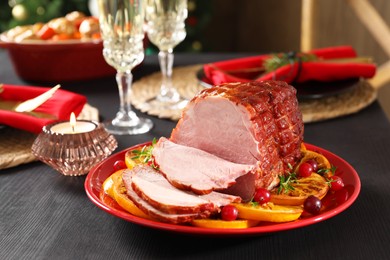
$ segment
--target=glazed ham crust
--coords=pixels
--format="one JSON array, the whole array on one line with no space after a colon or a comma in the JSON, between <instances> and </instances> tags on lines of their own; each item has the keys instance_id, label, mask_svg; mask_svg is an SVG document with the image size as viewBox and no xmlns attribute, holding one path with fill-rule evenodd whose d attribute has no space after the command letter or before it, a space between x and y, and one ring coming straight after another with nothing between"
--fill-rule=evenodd
<instances>
[{"instance_id":1,"label":"glazed ham crust","mask_svg":"<svg viewBox=\"0 0 390 260\"><path fill-rule=\"evenodd\" d=\"M294 166L300 157L300 148L303 138L304 127L296 96L296 89L282 81L262 81L260 82L238 83L228 83L202 90L199 94L192 99L184 110L176 127L172 132L170 140L178 144L190 146L210 153L229 161L236 163L257 165L256 187L272 188L279 183L278 175L285 173L288 169L288 164Z\"/></svg>"}]
</instances>

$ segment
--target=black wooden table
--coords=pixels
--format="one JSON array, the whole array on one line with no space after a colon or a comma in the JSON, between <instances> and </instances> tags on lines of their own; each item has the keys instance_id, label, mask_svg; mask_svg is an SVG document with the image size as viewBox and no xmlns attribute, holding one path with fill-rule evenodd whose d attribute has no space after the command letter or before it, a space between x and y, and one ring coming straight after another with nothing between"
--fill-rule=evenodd
<instances>
[{"instance_id":1,"label":"black wooden table","mask_svg":"<svg viewBox=\"0 0 390 260\"><path fill-rule=\"evenodd\" d=\"M172 233L136 225L106 213L94 205L87 197L84 188L85 177L67 177L63 176L41 162L35 162L0 171L0 259L208 259L389 259L390 251L390 187L389 183L390 171L390 124L377 101L357 114L305 125L305 142L319 146L336 154L348 161L358 172L362 185L360 195L353 205L345 211L328 220L312 225L297 229L259 236L225 237L211 237ZM103 119L113 117L118 108L118 94L114 77L106 79L62 84L63 88L86 95L90 104L98 108ZM151 117L155 125L151 133L135 136L117 136L119 146L116 152L138 143L149 141L154 137L168 136L177 122ZM176 54L175 66L215 61L240 56L231 54ZM0 83L32 85L22 80L16 75L6 52L0 49ZM135 80L159 69L156 56L149 56L135 73Z\"/></svg>"}]
</instances>

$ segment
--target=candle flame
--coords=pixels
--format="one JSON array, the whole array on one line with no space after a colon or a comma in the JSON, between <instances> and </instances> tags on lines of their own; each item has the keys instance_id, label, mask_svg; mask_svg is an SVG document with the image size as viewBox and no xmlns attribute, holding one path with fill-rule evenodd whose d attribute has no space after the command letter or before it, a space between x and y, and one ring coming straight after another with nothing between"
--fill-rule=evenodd
<instances>
[{"instance_id":1,"label":"candle flame","mask_svg":"<svg viewBox=\"0 0 390 260\"><path fill-rule=\"evenodd\" d=\"M72 132L75 132L76 121L76 117L74 113L72 111L70 118L70 123L72 130Z\"/></svg>"}]
</instances>

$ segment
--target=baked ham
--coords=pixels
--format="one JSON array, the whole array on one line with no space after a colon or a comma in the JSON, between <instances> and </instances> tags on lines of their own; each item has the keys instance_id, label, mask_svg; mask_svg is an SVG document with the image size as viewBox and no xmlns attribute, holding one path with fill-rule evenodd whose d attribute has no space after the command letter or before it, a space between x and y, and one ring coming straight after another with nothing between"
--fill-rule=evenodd
<instances>
[{"instance_id":1,"label":"baked ham","mask_svg":"<svg viewBox=\"0 0 390 260\"><path fill-rule=\"evenodd\" d=\"M180 189L186 190L190 190L197 194L207 194L215 190L224 190L236 183L236 179L247 174L254 174L254 166L252 165L234 163L223 159L199 149L174 143L163 137L161 137L154 147L152 152L154 159L158 166L159 170L172 185Z\"/></svg>"},{"instance_id":2,"label":"baked ham","mask_svg":"<svg viewBox=\"0 0 390 260\"><path fill-rule=\"evenodd\" d=\"M240 197L220 193L216 192L212 192L206 195L197 195L191 192L184 191L176 188L169 183L158 171L149 166L137 166L130 170L123 171L122 179L126 188L128 197L143 211L150 216L161 221L178 224L179 223L186 223L198 218L206 218L215 213L219 212L221 207L228 204L241 201Z\"/></svg>"},{"instance_id":3,"label":"baked ham","mask_svg":"<svg viewBox=\"0 0 390 260\"><path fill-rule=\"evenodd\" d=\"M294 166L300 158L300 148L303 138L303 123L296 96L296 90L291 86L281 81L263 81L246 83L228 83L203 90L189 102L169 140L162 137L154 147L152 154L160 170L147 166L137 166L131 170L124 171L122 178L127 190L127 194L137 207L150 216L161 221L178 224L190 222L195 219L208 217L219 212L222 207L233 202L247 201L251 199L256 188L263 187L270 189L279 183L278 175L282 174L289 170L289 165Z\"/></svg>"},{"instance_id":4,"label":"baked ham","mask_svg":"<svg viewBox=\"0 0 390 260\"><path fill-rule=\"evenodd\" d=\"M296 96L296 91L293 87L282 81L258 81L246 83L228 83L216 86L203 90L191 100L183 111L182 116L172 133L170 139L174 143L199 149L231 162L248 165L257 165L255 188L264 187L270 189L279 183L278 175L285 173L288 169L288 164L294 166L300 157L300 148L303 138L304 127Z\"/></svg>"}]
</instances>

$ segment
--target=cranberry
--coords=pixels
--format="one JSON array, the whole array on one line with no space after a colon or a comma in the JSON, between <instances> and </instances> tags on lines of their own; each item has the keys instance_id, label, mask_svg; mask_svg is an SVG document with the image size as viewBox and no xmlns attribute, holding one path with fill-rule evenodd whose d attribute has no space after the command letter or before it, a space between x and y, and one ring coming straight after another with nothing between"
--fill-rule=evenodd
<instances>
[{"instance_id":1,"label":"cranberry","mask_svg":"<svg viewBox=\"0 0 390 260\"><path fill-rule=\"evenodd\" d=\"M322 205L322 203L320 199L313 195L309 195L304 202L304 209L305 211L314 215L318 214L320 212Z\"/></svg>"},{"instance_id":2,"label":"cranberry","mask_svg":"<svg viewBox=\"0 0 390 260\"><path fill-rule=\"evenodd\" d=\"M313 168L313 172L317 172L318 170L318 162L316 160L312 159L305 161L310 164L311 164L312 168Z\"/></svg>"},{"instance_id":3,"label":"cranberry","mask_svg":"<svg viewBox=\"0 0 390 260\"><path fill-rule=\"evenodd\" d=\"M228 221L232 221L237 219L238 215L238 210L235 206L231 205L226 205L228 206L224 206L221 211L221 216L222 220Z\"/></svg>"},{"instance_id":4,"label":"cranberry","mask_svg":"<svg viewBox=\"0 0 390 260\"><path fill-rule=\"evenodd\" d=\"M300 177L309 177L313 171L313 168L311 164L306 162L303 163L299 166L298 173Z\"/></svg>"},{"instance_id":5,"label":"cranberry","mask_svg":"<svg viewBox=\"0 0 390 260\"><path fill-rule=\"evenodd\" d=\"M127 168L126 163L122 160L119 160L115 161L115 162L113 166L114 170L116 171Z\"/></svg>"},{"instance_id":6,"label":"cranberry","mask_svg":"<svg viewBox=\"0 0 390 260\"><path fill-rule=\"evenodd\" d=\"M344 183L341 177L334 175L329 178L331 182L330 181L331 186L331 190L336 191L337 191L343 188L344 187Z\"/></svg>"},{"instance_id":7,"label":"cranberry","mask_svg":"<svg viewBox=\"0 0 390 260\"><path fill-rule=\"evenodd\" d=\"M266 203L270 201L271 193L267 189L263 188L258 188L260 189L257 189L253 198L253 201L257 202L262 205L262 204Z\"/></svg>"}]
</instances>

